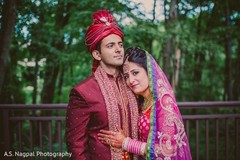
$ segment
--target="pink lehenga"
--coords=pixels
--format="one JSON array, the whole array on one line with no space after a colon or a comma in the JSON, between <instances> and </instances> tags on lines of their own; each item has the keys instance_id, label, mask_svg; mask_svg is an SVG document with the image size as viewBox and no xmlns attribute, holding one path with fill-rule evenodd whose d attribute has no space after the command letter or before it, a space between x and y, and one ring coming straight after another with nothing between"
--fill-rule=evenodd
<instances>
[{"instance_id":1,"label":"pink lehenga","mask_svg":"<svg viewBox=\"0 0 240 160\"><path fill-rule=\"evenodd\" d=\"M172 88L165 75L152 56L147 52L147 59L148 73L150 81L150 87L153 99L153 105L149 108L143 112L139 119L138 128L139 126L139 137L142 142L147 142L147 152L146 156L142 157L143 159L170 160L191 160L191 154L189 146L188 139L185 132L182 118L176 102L174 94Z\"/></svg>"}]
</instances>

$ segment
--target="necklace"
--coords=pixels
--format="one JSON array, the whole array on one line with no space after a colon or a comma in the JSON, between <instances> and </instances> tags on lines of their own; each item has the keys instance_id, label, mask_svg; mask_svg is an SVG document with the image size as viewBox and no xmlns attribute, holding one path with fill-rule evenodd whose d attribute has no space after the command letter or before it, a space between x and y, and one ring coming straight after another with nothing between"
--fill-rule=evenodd
<instances>
[{"instance_id":1,"label":"necklace","mask_svg":"<svg viewBox=\"0 0 240 160\"><path fill-rule=\"evenodd\" d=\"M142 112L143 112L147 109L153 105L153 98L151 93L147 98L144 98L144 102L142 108Z\"/></svg>"}]
</instances>

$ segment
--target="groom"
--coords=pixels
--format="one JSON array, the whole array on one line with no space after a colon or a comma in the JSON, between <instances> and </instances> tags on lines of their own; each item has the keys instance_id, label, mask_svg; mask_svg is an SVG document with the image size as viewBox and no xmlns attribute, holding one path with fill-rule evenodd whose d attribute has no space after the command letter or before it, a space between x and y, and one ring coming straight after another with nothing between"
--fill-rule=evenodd
<instances>
[{"instance_id":1,"label":"groom","mask_svg":"<svg viewBox=\"0 0 240 160\"><path fill-rule=\"evenodd\" d=\"M127 86L123 77L118 68L122 65L124 54L123 41L124 37L121 30L114 20L113 16L106 10L100 10L93 14L93 23L88 29L85 36L85 41L89 51L93 57L92 75L85 80L76 85L70 92L69 101L66 118L66 139L68 151L72 153L71 159L78 160L101 160L132 159L133 156L121 150L117 150L101 143L98 139L97 136L100 130L107 130L116 131L116 125L123 128L125 135L137 140L137 130L138 110L137 103L133 94ZM106 139L106 142L111 143L111 142Z\"/></svg>"}]
</instances>

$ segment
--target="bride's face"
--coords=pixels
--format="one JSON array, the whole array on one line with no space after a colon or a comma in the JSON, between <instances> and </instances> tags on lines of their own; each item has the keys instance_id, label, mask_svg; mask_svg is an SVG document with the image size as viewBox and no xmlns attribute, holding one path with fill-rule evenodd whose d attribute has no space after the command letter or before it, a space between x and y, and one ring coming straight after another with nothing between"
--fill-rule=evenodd
<instances>
[{"instance_id":1,"label":"bride's face","mask_svg":"<svg viewBox=\"0 0 240 160\"><path fill-rule=\"evenodd\" d=\"M140 95L144 97L146 97L150 94L149 83L149 79L146 70L141 66L136 63L131 62L127 61L126 61L123 66L123 71L124 77L126 81L127 84L130 88L135 94Z\"/></svg>"}]
</instances>

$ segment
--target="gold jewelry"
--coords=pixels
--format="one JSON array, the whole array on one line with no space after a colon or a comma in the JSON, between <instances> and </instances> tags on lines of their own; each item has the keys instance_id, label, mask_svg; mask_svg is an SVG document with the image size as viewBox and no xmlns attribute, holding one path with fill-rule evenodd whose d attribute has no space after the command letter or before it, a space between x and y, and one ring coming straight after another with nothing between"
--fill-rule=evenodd
<instances>
[{"instance_id":1,"label":"gold jewelry","mask_svg":"<svg viewBox=\"0 0 240 160\"><path fill-rule=\"evenodd\" d=\"M104 139L107 144L111 144L110 139L108 138L104 138Z\"/></svg>"},{"instance_id":2,"label":"gold jewelry","mask_svg":"<svg viewBox=\"0 0 240 160\"><path fill-rule=\"evenodd\" d=\"M153 105L153 98L151 92L150 95L146 98L144 98L144 102L142 108L142 112L143 112L147 109Z\"/></svg>"},{"instance_id":3,"label":"gold jewelry","mask_svg":"<svg viewBox=\"0 0 240 160\"><path fill-rule=\"evenodd\" d=\"M110 149L115 152L120 152L123 150L120 148L121 149L113 147L114 143L115 142L111 142L111 140L109 138L105 137L104 139L107 144L110 145Z\"/></svg>"}]
</instances>

